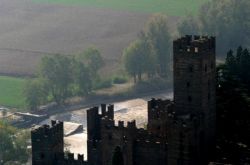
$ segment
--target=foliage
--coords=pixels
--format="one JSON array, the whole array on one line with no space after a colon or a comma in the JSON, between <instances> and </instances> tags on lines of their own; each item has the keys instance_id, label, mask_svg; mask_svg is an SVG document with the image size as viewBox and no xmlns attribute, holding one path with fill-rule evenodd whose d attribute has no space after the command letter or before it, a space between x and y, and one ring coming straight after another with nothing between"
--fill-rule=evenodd
<instances>
[{"instance_id":1,"label":"foliage","mask_svg":"<svg viewBox=\"0 0 250 165\"><path fill-rule=\"evenodd\" d=\"M90 76L91 74L92 79L96 79L98 74L98 70L102 68L104 65L104 61L98 49L94 47L90 47L86 49L83 53L84 54L80 54L78 59L82 61L82 63L84 63L89 70L90 72Z\"/></svg>"},{"instance_id":2,"label":"foliage","mask_svg":"<svg viewBox=\"0 0 250 165\"><path fill-rule=\"evenodd\" d=\"M127 82L128 81L127 77L123 76L120 76L116 75L112 78L112 82L115 84L123 84Z\"/></svg>"},{"instance_id":3,"label":"foliage","mask_svg":"<svg viewBox=\"0 0 250 165\"><path fill-rule=\"evenodd\" d=\"M133 42L123 51L123 62L125 66L125 68L129 75L133 76L134 80L134 82L137 82L137 78L140 82L142 79L142 75L145 73L151 76L154 74L156 66L155 52L152 46L151 42L147 41L149 40L144 40L140 39Z\"/></svg>"},{"instance_id":4,"label":"foliage","mask_svg":"<svg viewBox=\"0 0 250 165\"><path fill-rule=\"evenodd\" d=\"M168 20L166 16L162 14L155 14L150 18L145 27L143 31L139 34L139 39L131 43L123 52L123 62L126 70L128 74L134 78L134 81L136 84L137 80L141 81L144 74L147 74L148 78L152 78L158 75L163 78L166 78L170 72L170 61L171 53L170 48L171 44L170 43L171 37L169 33L168 26Z\"/></svg>"},{"instance_id":5,"label":"foliage","mask_svg":"<svg viewBox=\"0 0 250 165\"><path fill-rule=\"evenodd\" d=\"M25 80L21 78L17 78L4 76L0 76L0 105L6 106L9 107L14 107L23 108L25 105L25 101L22 92L25 82Z\"/></svg>"},{"instance_id":6,"label":"foliage","mask_svg":"<svg viewBox=\"0 0 250 165\"><path fill-rule=\"evenodd\" d=\"M171 51L170 47L171 45L171 37L169 33L168 23L168 19L166 15L160 14L156 14L151 17L147 23L142 35L143 40L145 40L144 38L148 39L152 44L155 51L157 61L157 65L159 66L157 69L158 74L162 77L167 77L167 76L170 71L170 67L169 67Z\"/></svg>"},{"instance_id":7,"label":"foliage","mask_svg":"<svg viewBox=\"0 0 250 165\"><path fill-rule=\"evenodd\" d=\"M226 78L230 78L234 81L240 82L238 83L240 84L244 84L244 85L250 92L250 71L249 73L250 67L250 54L247 48L243 50L242 47L238 47L236 56L235 54L234 56L232 49L227 54L225 65L225 66L227 68L223 69L227 71L227 74L223 75L228 77Z\"/></svg>"},{"instance_id":8,"label":"foliage","mask_svg":"<svg viewBox=\"0 0 250 165\"><path fill-rule=\"evenodd\" d=\"M36 2L49 3L59 3L73 5L91 7L107 8L113 10L133 11L142 12L153 13L162 12L169 15L178 16L182 16L186 15L187 12L191 12L193 14L197 14L199 8L203 3L209 1L207 0L155 0L153 1L147 0L104 0L106 1L100 0L51 0L32 0Z\"/></svg>"},{"instance_id":9,"label":"foliage","mask_svg":"<svg viewBox=\"0 0 250 165\"><path fill-rule=\"evenodd\" d=\"M92 88L92 83L91 74L89 70L84 64L84 63L74 60L73 65L73 73L76 90L75 93L81 96L85 96L89 94L91 92Z\"/></svg>"},{"instance_id":10,"label":"foliage","mask_svg":"<svg viewBox=\"0 0 250 165\"><path fill-rule=\"evenodd\" d=\"M43 57L40 64L39 73L37 76L39 78L31 80L28 80L24 89L24 93L28 106L31 110L35 110L38 106L45 103L49 101L54 101L59 104L63 104L66 99L72 96L85 96L89 94L92 90L94 85L93 83L97 80L99 80L98 71L104 64L101 56L99 51L95 48L88 48L84 53L77 56L52 55ZM107 84L98 84L100 88Z\"/></svg>"},{"instance_id":11,"label":"foliage","mask_svg":"<svg viewBox=\"0 0 250 165\"><path fill-rule=\"evenodd\" d=\"M250 40L249 41L250 29L250 2L247 0L240 0L242 1L234 0L212 0L204 4L201 8L198 16L194 18L194 17L190 16L183 20L179 25L178 31L181 35L186 34L196 34L198 33L206 35L213 35L217 37L217 50L220 54L224 54L228 49L237 47L240 45L245 46L249 46Z\"/></svg>"},{"instance_id":12,"label":"foliage","mask_svg":"<svg viewBox=\"0 0 250 165\"><path fill-rule=\"evenodd\" d=\"M157 77L155 78L153 78L146 81L142 81L138 83L133 87L133 91L136 93L139 93L160 91L162 90L171 88L172 84L172 82L170 80L164 79Z\"/></svg>"},{"instance_id":13,"label":"foliage","mask_svg":"<svg viewBox=\"0 0 250 165\"><path fill-rule=\"evenodd\" d=\"M94 82L93 87L94 85L94 89L98 90L96 89L108 88L112 86L112 80L107 78L108 79L98 79L98 80Z\"/></svg>"},{"instance_id":14,"label":"foliage","mask_svg":"<svg viewBox=\"0 0 250 165\"><path fill-rule=\"evenodd\" d=\"M26 104L30 110L35 110L37 109L39 105L41 105L47 101L48 90L46 88L47 84L46 80L45 80L41 78L37 78L35 79L29 79L27 80L23 90L23 93L25 97Z\"/></svg>"},{"instance_id":15,"label":"foliage","mask_svg":"<svg viewBox=\"0 0 250 165\"><path fill-rule=\"evenodd\" d=\"M5 123L1 122L0 123L0 148L0 163L3 164L7 164L7 162L12 161L16 161L20 163L24 163L27 162L29 154L27 150L27 142L29 134L25 131L21 131L14 128Z\"/></svg>"},{"instance_id":16,"label":"foliage","mask_svg":"<svg viewBox=\"0 0 250 165\"><path fill-rule=\"evenodd\" d=\"M178 24L178 31L181 36L184 36L188 34L189 35L198 35L200 32L199 33L200 27L199 23L194 16L189 14L190 15L188 15L183 18L182 19Z\"/></svg>"},{"instance_id":17,"label":"foliage","mask_svg":"<svg viewBox=\"0 0 250 165\"><path fill-rule=\"evenodd\" d=\"M68 57L61 55L57 54L59 55L49 56L45 56L42 60L40 66L40 78L41 76L45 80L48 91L49 90L52 97L54 101L58 103L62 103L65 99L71 95L70 84L71 84L73 79L72 74L72 59Z\"/></svg>"},{"instance_id":18,"label":"foliage","mask_svg":"<svg viewBox=\"0 0 250 165\"><path fill-rule=\"evenodd\" d=\"M249 146L250 144L249 142L250 134L245 132L249 132L250 126L249 122L250 112L250 100L249 102L250 94L250 87L249 83L250 77L249 78L250 60L250 55L247 49L243 49L239 47L235 56L232 50L228 52L225 64L223 64L217 67L217 96L216 100L217 104L217 130L220 140L221 138L220 146L224 153L228 153L228 157L233 164L237 164L238 160L236 152L234 144L238 143L240 142Z\"/></svg>"}]
</instances>

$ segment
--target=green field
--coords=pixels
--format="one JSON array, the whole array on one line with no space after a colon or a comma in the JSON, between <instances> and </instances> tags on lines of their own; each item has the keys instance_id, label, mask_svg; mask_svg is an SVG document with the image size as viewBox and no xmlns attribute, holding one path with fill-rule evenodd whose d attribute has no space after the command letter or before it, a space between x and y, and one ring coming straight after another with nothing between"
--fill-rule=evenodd
<instances>
[{"instance_id":1,"label":"green field","mask_svg":"<svg viewBox=\"0 0 250 165\"><path fill-rule=\"evenodd\" d=\"M208 0L34 0L35 2L54 3L71 5L75 5L79 6L80 5L90 7L97 7L106 8L114 10L136 11L143 12L151 13L162 12L168 14L172 16L183 16L187 14L188 13L196 14L198 11L200 6L205 2L210 1Z\"/></svg>"},{"instance_id":2,"label":"green field","mask_svg":"<svg viewBox=\"0 0 250 165\"><path fill-rule=\"evenodd\" d=\"M20 78L16 78L3 76L0 76L0 106L14 107L17 108L23 108L25 104L24 98L22 95L22 90L24 86L25 80Z\"/></svg>"}]
</instances>

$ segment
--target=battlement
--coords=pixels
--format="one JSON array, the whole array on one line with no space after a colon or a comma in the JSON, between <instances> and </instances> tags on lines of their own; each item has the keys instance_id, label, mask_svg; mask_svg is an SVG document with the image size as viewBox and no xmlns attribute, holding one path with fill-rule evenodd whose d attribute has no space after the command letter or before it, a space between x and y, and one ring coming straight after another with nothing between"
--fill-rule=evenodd
<instances>
[{"instance_id":1,"label":"battlement","mask_svg":"<svg viewBox=\"0 0 250 165\"><path fill-rule=\"evenodd\" d=\"M37 128L35 128L31 131L32 139L42 139L47 138L54 137L54 135L59 133L60 135L62 134L63 136L63 122L57 121L52 120L51 123L51 125L44 125Z\"/></svg>"},{"instance_id":2,"label":"battlement","mask_svg":"<svg viewBox=\"0 0 250 165\"><path fill-rule=\"evenodd\" d=\"M108 106L105 104L101 104L101 111L99 111L99 107L95 107L91 108L88 110L87 111L87 115L88 117L93 119L93 120L97 118L102 118L104 117L110 119L114 119L114 105L108 105Z\"/></svg>"},{"instance_id":3,"label":"battlement","mask_svg":"<svg viewBox=\"0 0 250 165\"><path fill-rule=\"evenodd\" d=\"M106 104L101 104L101 114L99 114L103 117L105 117L105 116L110 119L114 119L114 105L110 105L106 106Z\"/></svg>"},{"instance_id":4,"label":"battlement","mask_svg":"<svg viewBox=\"0 0 250 165\"><path fill-rule=\"evenodd\" d=\"M77 158L75 159L74 155L76 154L73 153L66 153L68 154L64 155L64 160L66 160L73 161L73 160L77 161L84 162L84 155L82 154L77 154Z\"/></svg>"},{"instance_id":5,"label":"battlement","mask_svg":"<svg viewBox=\"0 0 250 165\"><path fill-rule=\"evenodd\" d=\"M89 164L85 161L84 160L84 155L80 154L77 154L77 156L75 159L75 154L73 153L57 153L55 154L55 158L57 161L58 159L57 164L72 165L85 165Z\"/></svg>"},{"instance_id":6,"label":"battlement","mask_svg":"<svg viewBox=\"0 0 250 165\"><path fill-rule=\"evenodd\" d=\"M174 46L174 52L176 53L181 52L187 54L191 53L208 52L214 52L215 50L216 44L215 37L201 36L195 36L187 35L184 37L182 37L174 41L173 48Z\"/></svg>"},{"instance_id":7,"label":"battlement","mask_svg":"<svg viewBox=\"0 0 250 165\"><path fill-rule=\"evenodd\" d=\"M125 126L125 122L123 121L121 121L119 120L117 124L116 124L114 120L109 119L105 117L103 119L102 117L101 124L102 129L111 129L113 128L117 130L119 129L123 130L124 129L137 129L136 125L136 121L135 120L129 121L128 121Z\"/></svg>"},{"instance_id":8,"label":"battlement","mask_svg":"<svg viewBox=\"0 0 250 165\"><path fill-rule=\"evenodd\" d=\"M132 128L135 129L133 128L137 129L136 125L136 121L135 120L129 121L126 123L127 124L125 127L125 122L123 121L121 121L119 120L117 125L115 125L115 128L119 128L117 129L121 128L125 129L123 128L129 128L127 129Z\"/></svg>"}]
</instances>

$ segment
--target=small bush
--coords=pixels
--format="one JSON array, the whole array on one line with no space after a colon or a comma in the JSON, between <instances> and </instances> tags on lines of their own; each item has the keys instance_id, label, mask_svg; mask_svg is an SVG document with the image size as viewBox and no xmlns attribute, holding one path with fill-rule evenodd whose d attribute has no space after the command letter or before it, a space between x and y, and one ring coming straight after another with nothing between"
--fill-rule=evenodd
<instances>
[{"instance_id":1,"label":"small bush","mask_svg":"<svg viewBox=\"0 0 250 165\"><path fill-rule=\"evenodd\" d=\"M161 90L167 89L172 87L172 82L169 80L167 80L159 78L154 78L156 79L153 79L145 81L138 82L135 86L134 89L135 92L145 92Z\"/></svg>"},{"instance_id":2,"label":"small bush","mask_svg":"<svg viewBox=\"0 0 250 165\"><path fill-rule=\"evenodd\" d=\"M113 79L113 84L123 84L127 82L128 81L126 77L122 76L124 77L120 76L114 76Z\"/></svg>"},{"instance_id":3,"label":"small bush","mask_svg":"<svg viewBox=\"0 0 250 165\"><path fill-rule=\"evenodd\" d=\"M99 89L108 88L112 86L112 82L111 79L102 79L100 80L96 82L95 81L94 88L95 89Z\"/></svg>"}]
</instances>

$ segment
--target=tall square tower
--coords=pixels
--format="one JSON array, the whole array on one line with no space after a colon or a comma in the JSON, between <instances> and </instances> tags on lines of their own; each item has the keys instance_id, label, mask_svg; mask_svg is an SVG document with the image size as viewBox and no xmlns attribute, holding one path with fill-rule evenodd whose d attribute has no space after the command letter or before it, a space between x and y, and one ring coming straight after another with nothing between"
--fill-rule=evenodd
<instances>
[{"instance_id":1,"label":"tall square tower","mask_svg":"<svg viewBox=\"0 0 250 165\"><path fill-rule=\"evenodd\" d=\"M215 113L215 99L216 95L215 90L215 78L216 72L215 65L215 37L187 36L179 39L175 40L173 44L174 58L174 95L175 109L178 114L192 114L201 113L205 115L209 115Z\"/></svg>"},{"instance_id":2,"label":"tall square tower","mask_svg":"<svg viewBox=\"0 0 250 165\"><path fill-rule=\"evenodd\" d=\"M199 118L200 126L199 128L200 132L198 136L200 136L201 141L204 145L204 151L209 153L209 147L214 146L215 132L216 108L216 72L215 49L216 51L215 37L199 36L185 36L174 41L173 45L174 59L174 105L175 111L178 116L186 116L186 115L198 117Z\"/></svg>"}]
</instances>

